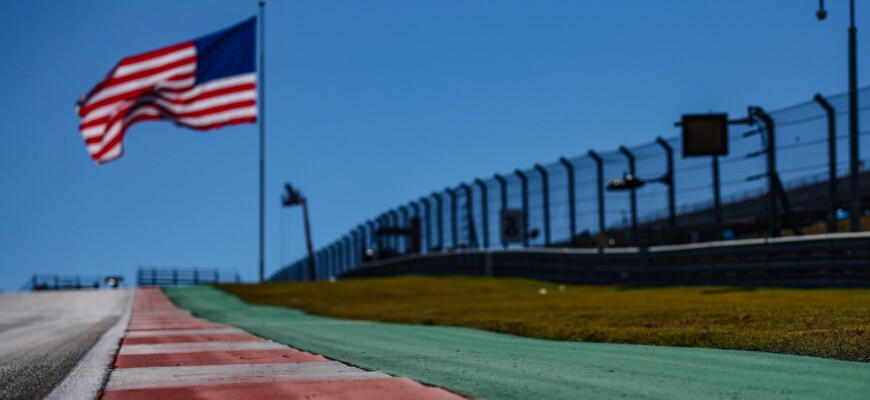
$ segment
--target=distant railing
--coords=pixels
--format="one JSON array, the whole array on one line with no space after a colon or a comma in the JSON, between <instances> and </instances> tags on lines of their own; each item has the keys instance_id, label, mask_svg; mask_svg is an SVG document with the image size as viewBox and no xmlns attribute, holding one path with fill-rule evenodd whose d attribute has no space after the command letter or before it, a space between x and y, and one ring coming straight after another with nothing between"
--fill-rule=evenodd
<instances>
[{"instance_id":1,"label":"distant railing","mask_svg":"<svg viewBox=\"0 0 870 400\"><path fill-rule=\"evenodd\" d=\"M870 287L870 233L846 233L779 238L767 238L639 248L635 247L592 249L559 249L549 248L502 250L474 250L403 256L372 262L343 274L341 278L381 277L412 274L429 275L479 275L499 277L519 277L564 282L636 286L695 285L777 286L798 287Z\"/></svg>"},{"instance_id":2,"label":"distant railing","mask_svg":"<svg viewBox=\"0 0 870 400\"><path fill-rule=\"evenodd\" d=\"M859 192L851 193L849 180L848 95L840 94L823 98L819 96L792 106L769 111L763 125L730 127L728 156L684 158L680 137L658 138L643 144L605 151L577 149L578 155L437 189L362 222L314 253L317 280L342 275L369 263L402 255L490 249L553 248L642 247L823 232L828 233L843 232L841 220L856 216L849 214L853 200L861 203L860 212L867 219L870 213L870 145L859 147ZM522 243L502 243L501 212L505 210L523 220ZM301 258L274 273L269 280L280 281L308 279L306 258ZM649 184L635 189L615 191L607 190L607 181L630 173ZM870 87L859 89L859 119L870 115ZM859 132L862 142L870 136L870 129ZM831 106L826 109L818 99Z\"/></svg>"},{"instance_id":3,"label":"distant railing","mask_svg":"<svg viewBox=\"0 0 870 400\"><path fill-rule=\"evenodd\" d=\"M164 268L140 267L137 272L137 286L141 287L154 286L168 286L191 285L210 283L238 283L241 281L238 272L234 270L220 269L180 268Z\"/></svg>"},{"instance_id":4,"label":"distant railing","mask_svg":"<svg viewBox=\"0 0 870 400\"><path fill-rule=\"evenodd\" d=\"M105 285L103 277L95 276L65 275L53 274L34 274L20 289L20 291L62 290L83 289L99 289Z\"/></svg>"}]
</instances>

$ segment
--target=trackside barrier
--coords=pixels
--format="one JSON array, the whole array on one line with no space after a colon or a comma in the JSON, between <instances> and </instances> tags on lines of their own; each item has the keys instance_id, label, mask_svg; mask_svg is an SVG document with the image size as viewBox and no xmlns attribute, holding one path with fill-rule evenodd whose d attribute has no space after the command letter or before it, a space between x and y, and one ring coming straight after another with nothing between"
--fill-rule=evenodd
<instances>
[{"instance_id":1,"label":"trackside barrier","mask_svg":"<svg viewBox=\"0 0 870 400\"><path fill-rule=\"evenodd\" d=\"M209 283L240 283L240 275L234 270L208 269L186 268L139 268L137 274L137 286L141 287L154 286L167 286L190 285Z\"/></svg>"},{"instance_id":2,"label":"trackside barrier","mask_svg":"<svg viewBox=\"0 0 870 400\"><path fill-rule=\"evenodd\" d=\"M720 285L810 287L870 287L870 233L845 233L795 237L754 239L667 246L589 249L559 249L549 248L533 249L444 252L398 257L368 263L343 274L342 278L381 277L413 274L432 275L483 275L499 277L518 277L577 283L649 286L676 285Z\"/></svg>"}]
</instances>

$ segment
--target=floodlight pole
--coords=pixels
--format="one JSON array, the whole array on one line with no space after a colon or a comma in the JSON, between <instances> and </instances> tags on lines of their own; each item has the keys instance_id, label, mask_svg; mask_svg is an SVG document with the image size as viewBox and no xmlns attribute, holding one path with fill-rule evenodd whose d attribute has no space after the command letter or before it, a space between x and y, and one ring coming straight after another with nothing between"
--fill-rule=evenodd
<instances>
[{"instance_id":1,"label":"floodlight pole","mask_svg":"<svg viewBox=\"0 0 870 400\"><path fill-rule=\"evenodd\" d=\"M475 184L477 184L480 190L481 194L481 206L482 226L483 244L483 248L489 248L489 232L488 221L489 217L488 210L488 189L486 184L483 180L479 179L475 179Z\"/></svg>"},{"instance_id":2,"label":"floodlight pole","mask_svg":"<svg viewBox=\"0 0 870 400\"><path fill-rule=\"evenodd\" d=\"M858 114L857 81L857 29L855 25L855 0L850 0L849 56L849 128L850 170L850 186L852 205L850 214L851 228L852 232L861 232L861 203L859 182L860 172Z\"/></svg>"},{"instance_id":3,"label":"floodlight pole","mask_svg":"<svg viewBox=\"0 0 870 400\"><path fill-rule=\"evenodd\" d=\"M850 231L855 232L861 232L861 226L860 168L858 115L857 78L857 29L855 25L855 0L850 0L849 6L848 53L849 97L849 164L850 172L849 181L851 198L850 217ZM824 9L824 0L819 0L819 9L816 14L819 20L823 21L828 14Z\"/></svg>"},{"instance_id":4,"label":"floodlight pole","mask_svg":"<svg viewBox=\"0 0 870 400\"><path fill-rule=\"evenodd\" d=\"M529 244L528 231L528 220L529 222L528 213L528 180L526 175L522 170L516 169L515 173L519 178L521 182L522 211L523 225L523 246L527 248Z\"/></svg>"},{"instance_id":5,"label":"floodlight pole","mask_svg":"<svg viewBox=\"0 0 870 400\"><path fill-rule=\"evenodd\" d=\"M570 229L569 242L573 242L576 234L576 215L575 192L575 176L574 178L575 170L574 166L566 157L561 157L559 162L566 167L567 172L568 186L569 217L570 219Z\"/></svg>"},{"instance_id":6,"label":"floodlight pole","mask_svg":"<svg viewBox=\"0 0 870 400\"><path fill-rule=\"evenodd\" d=\"M630 242L635 246L639 244L638 236L637 213L637 205L636 188L631 186L630 191L631 226L632 237ZM636 177L636 164L634 155L624 146L620 146L619 151L627 157L629 168L629 174Z\"/></svg>"}]
</instances>

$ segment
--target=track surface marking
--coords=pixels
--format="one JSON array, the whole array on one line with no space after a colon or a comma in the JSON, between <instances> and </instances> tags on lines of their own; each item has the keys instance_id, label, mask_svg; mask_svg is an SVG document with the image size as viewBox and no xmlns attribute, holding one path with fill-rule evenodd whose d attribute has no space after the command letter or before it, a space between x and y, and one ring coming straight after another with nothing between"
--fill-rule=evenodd
<instances>
[{"instance_id":1,"label":"track surface marking","mask_svg":"<svg viewBox=\"0 0 870 400\"><path fill-rule=\"evenodd\" d=\"M395 378L381 372L368 371L260 338L233 327L205 321L175 307L159 289L140 289L136 292L129 329L122 342L102 399L207 399L260 398L379 399L416 399L449 400L462 398L444 390L425 386L406 378Z\"/></svg>"},{"instance_id":2,"label":"track surface marking","mask_svg":"<svg viewBox=\"0 0 870 400\"><path fill-rule=\"evenodd\" d=\"M106 331L113 326L127 309L130 290L72 290L62 291L0 294L0 399L41 398L49 394L70 372ZM101 381L103 371L95 371L98 388Z\"/></svg>"}]
</instances>

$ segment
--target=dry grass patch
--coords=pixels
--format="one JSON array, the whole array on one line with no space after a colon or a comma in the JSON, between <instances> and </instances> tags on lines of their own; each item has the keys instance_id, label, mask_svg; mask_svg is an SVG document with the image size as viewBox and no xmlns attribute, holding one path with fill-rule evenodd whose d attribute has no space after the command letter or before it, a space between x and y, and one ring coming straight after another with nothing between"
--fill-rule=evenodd
<instances>
[{"instance_id":1,"label":"dry grass patch","mask_svg":"<svg viewBox=\"0 0 870 400\"><path fill-rule=\"evenodd\" d=\"M253 303L292 307L322 315L361 320L470 327L517 335L559 340L700 347L762 351L870 362L870 289L792 289L708 287L630 288L612 286L562 285L534 280L461 277L401 277L396 278L350 280L333 283L272 283L260 285L222 285L218 287Z\"/></svg>"}]
</instances>

